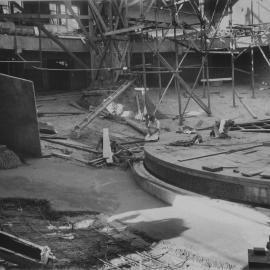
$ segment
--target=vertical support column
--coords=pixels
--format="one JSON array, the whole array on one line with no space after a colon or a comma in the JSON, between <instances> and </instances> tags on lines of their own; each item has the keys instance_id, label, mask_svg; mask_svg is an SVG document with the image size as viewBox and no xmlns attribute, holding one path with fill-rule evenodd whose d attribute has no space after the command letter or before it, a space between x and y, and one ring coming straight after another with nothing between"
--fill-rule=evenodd
<instances>
[{"instance_id":1,"label":"vertical support column","mask_svg":"<svg viewBox=\"0 0 270 270\"><path fill-rule=\"evenodd\" d=\"M251 49L250 53L251 59L251 84L252 94L252 98L255 98L255 79L254 62L254 32L252 27L251 36ZM253 0L251 0L251 20L252 26L253 28L254 20L254 16L253 11L254 13L253 6Z\"/></svg>"},{"instance_id":2,"label":"vertical support column","mask_svg":"<svg viewBox=\"0 0 270 270\"><path fill-rule=\"evenodd\" d=\"M182 125L183 123L182 111L181 96L180 87L179 82L176 76L175 77L174 79L175 83L175 89L177 93L178 101L178 107L179 121L179 125ZM175 49L175 71L176 73L178 68L179 62L179 52L178 43L176 41L176 27L174 27L174 31Z\"/></svg>"},{"instance_id":3,"label":"vertical support column","mask_svg":"<svg viewBox=\"0 0 270 270\"><path fill-rule=\"evenodd\" d=\"M158 72L158 77L159 93L159 99L161 98L162 94L162 79L160 70L161 66L160 59L158 56L159 52L159 47L158 32L157 15L157 13L158 7L156 2L155 11L155 19L156 35L156 46L157 56L156 54L157 58Z\"/></svg>"},{"instance_id":4,"label":"vertical support column","mask_svg":"<svg viewBox=\"0 0 270 270\"><path fill-rule=\"evenodd\" d=\"M255 77L254 64L254 48L252 43L250 52L251 62L251 84L252 94L252 98L255 98L255 82L254 75Z\"/></svg>"},{"instance_id":5,"label":"vertical support column","mask_svg":"<svg viewBox=\"0 0 270 270\"><path fill-rule=\"evenodd\" d=\"M109 31L112 31L113 29L112 7L112 3L113 2L109 1L107 3L108 6L107 7L108 13ZM119 45L113 42L115 41L111 40L110 45L110 65L111 67L115 66L114 63L114 46L118 46ZM113 82L114 76L114 71L111 71L110 74L111 79Z\"/></svg>"},{"instance_id":6,"label":"vertical support column","mask_svg":"<svg viewBox=\"0 0 270 270\"><path fill-rule=\"evenodd\" d=\"M146 75L145 58L145 50L144 52L145 48L144 44L143 31L142 33L142 54L141 52L142 57L143 73L143 79L144 93L143 97L144 101L143 99L144 105L144 112L143 112L145 115L145 109L147 109L146 104L146 96L147 80Z\"/></svg>"},{"instance_id":7,"label":"vertical support column","mask_svg":"<svg viewBox=\"0 0 270 270\"><path fill-rule=\"evenodd\" d=\"M94 50L90 50L90 65L92 70L91 71L91 81L93 82L95 79L95 75L96 75L94 70L95 66L96 58L96 52ZM89 30L89 37L92 38L94 37L94 33L93 20L93 16L89 4L88 6L88 14L89 20L88 24Z\"/></svg>"},{"instance_id":8,"label":"vertical support column","mask_svg":"<svg viewBox=\"0 0 270 270\"><path fill-rule=\"evenodd\" d=\"M235 61L233 52L231 52L231 61L232 77L232 82L233 98L233 107L236 107L236 97L235 82L235 64L234 60Z\"/></svg>"},{"instance_id":9,"label":"vertical support column","mask_svg":"<svg viewBox=\"0 0 270 270\"><path fill-rule=\"evenodd\" d=\"M142 60L143 76L143 83L145 90L147 87L147 83L146 74L145 59L145 54L144 50L145 48L144 43L143 32L142 34L142 53L141 51Z\"/></svg>"},{"instance_id":10,"label":"vertical support column","mask_svg":"<svg viewBox=\"0 0 270 270\"><path fill-rule=\"evenodd\" d=\"M203 89L203 98L206 98L206 85L205 80L206 76L205 71L205 53L203 53L202 56L201 60L202 62L202 71ZM205 24L206 23L202 22L200 24L201 37L200 40L201 50L204 51L206 50L204 40ZM200 0L199 3L199 7L201 15L202 16L204 16L204 4L205 4L204 0Z\"/></svg>"},{"instance_id":11,"label":"vertical support column","mask_svg":"<svg viewBox=\"0 0 270 270\"><path fill-rule=\"evenodd\" d=\"M42 34L40 26L38 26L39 36L39 55L40 67L43 67L43 62L42 45ZM42 70L41 73L41 82L43 90L46 89L46 91L49 87L48 82L48 76L47 71ZM41 11L41 4L39 0L38 3L38 15L40 19Z\"/></svg>"},{"instance_id":12,"label":"vertical support column","mask_svg":"<svg viewBox=\"0 0 270 270\"><path fill-rule=\"evenodd\" d=\"M203 49L204 55L205 71L204 69L206 76L206 92L207 96L208 106L209 111L211 111L211 106L210 93L209 76L209 58L207 42L206 27L206 25L204 21L202 27L203 31L203 35L202 33L203 39Z\"/></svg>"},{"instance_id":13,"label":"vertical support column","mask_svg":"<svg viewBox=\"0 0 270 270\"><path fill-rule=\"evenodd\" d=\"M234 51L234 39L232 25L232 11L233 13L232 6L232 2L233 1L229 0L229 6L228 4L229 14L229 20L230 38L230 47L231 57L232 81L232 85L233 103L233 107L236 107L236 100L235 83L235 66Z\"/></svg>"},{"instance_id":14,"label":"vertical support column","mask_svg":"<svg viewBox=\"0 0 270 270\"><path fill-rule=\"evenodd\" d=\"M140 0L140 17L143 18L144 16L143 4L143 0Z\"/></svg>"},{"instance_id":15,"label":"vertical support column","mask_svg":"<svg viewBox=\"0 0 270 270\"><path fill-rule=\"evenodd\" d=\"M210 91L209 76L209 55L207 51L206 52L205 56L206 58L205 62L206 64L206 72L207 88L207 94L208 108L210 112L211 110L211 102Z\"/></svg>"},{"instance_id":16,"label":"vertical support column","mask_svg":"<svg viewBox=\"0 0 270 270\"><path fill-rule=\"evenodd\" d=\"M131 66L131 62L132 52L133 44L130 40L129 45L129 47L128 47L126 63L127 63L127 66L130 70ZM128 28L128 19L127 15L128 11L127 0L125 0L125 5L123 9L122 10L122 16L124 19L124 27L127 28Z\"/></svg>"}]
</instances>

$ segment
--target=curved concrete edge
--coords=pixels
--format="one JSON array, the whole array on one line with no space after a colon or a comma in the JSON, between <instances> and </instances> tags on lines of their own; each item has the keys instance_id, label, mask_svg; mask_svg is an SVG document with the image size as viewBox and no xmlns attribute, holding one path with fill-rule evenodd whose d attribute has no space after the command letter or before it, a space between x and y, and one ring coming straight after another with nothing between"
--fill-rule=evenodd
<instances>
[{"instance_id":1,"label":"curved concrete edge","mask_svg":"<svg viewBox=\"0 0 270 270\"><path fill-rule=\"evenodd\" d=\"M173 205L176 199L177 195L189 196L204 197L204 196L182 189L166 183L152 175L152 174L148 172L144 166L143 162L139 162L141 163L136 163L131 166L132 172L132 173L137 184L145 191L155 197L166 203L166 204Z\"/></svg>"},{"instance_id":2,"label":"curved concrete edge","mask_svg":"<svg viewBox=\"0 0 270 270\"><path fill-rule=\"evenodd\" d=\"M192 192L196 192L196 194L201 194L213 198L249 204L256 206L270 207L270 181L258 181L255 179L249 179L245 182L230 179L220 177L217 173L200 173L199 169L195 171L186 167L174 165L150 154L146 151L145 154L144 165L147 171L159 179L169 184Z\"/></svg>"}]
</instances>

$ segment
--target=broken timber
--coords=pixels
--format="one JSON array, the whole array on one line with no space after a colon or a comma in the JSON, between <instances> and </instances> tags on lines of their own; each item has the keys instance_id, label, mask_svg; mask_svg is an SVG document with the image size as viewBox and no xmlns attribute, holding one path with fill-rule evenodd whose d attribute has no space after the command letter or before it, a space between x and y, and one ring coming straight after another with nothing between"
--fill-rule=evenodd
<instances>
[{"instance_id":1,"label":"broken timber","mask_svg":"<svg viewBox=\"0 0 270 270\"><path fill-rule=\"evenodd\" d=\"M0 257L9 262L11 262L24 267L29 267L47 265L55 259L55 258L51 252L50 248L46 246L41 246L22 239L2 231L0 231Z\"/></svg>"},{"instance_id":2,"label":"broken timber","mask_svg":"<svg viewBox=\"0 0 270 270\"><path fill-rule=\"evenodd\" d=\"M110 96L99 106L96 109L93 113L88 114L86 118L83 119L83 121L74 127L73 132L78 136L80 136L80 131L90 124L106 107L120 95L130 87L135 81L136 80L133 80L126 82L123 84Z\"/></svg>"}]
</instances>

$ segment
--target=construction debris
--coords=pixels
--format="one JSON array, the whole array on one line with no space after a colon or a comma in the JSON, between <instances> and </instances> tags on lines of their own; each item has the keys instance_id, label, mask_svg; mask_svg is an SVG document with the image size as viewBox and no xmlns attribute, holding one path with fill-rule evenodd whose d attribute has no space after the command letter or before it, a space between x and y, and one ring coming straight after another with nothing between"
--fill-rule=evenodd
<instances>
[{"instance_id":1,"label":"construction debris","mask_svg":"<svg viewBox=\"0 0 270 270\"><path fill-rule=\"evenodd\" d=\"M172 142L167 145L172 146L183 146L187 147L193 145L193 144L197 144L202 143L202 139L201 135L197 134L180 134L179 139L176 141Z\"/></svg>"},{"instance_id":2,"label":"construction debris","mask_svg":"<svg viewBox=\"0 0 270 270\"><path fill-rule=\"evenodd\" d=\"M0 231L0 257L7 261L14 263L20 266L27 267L31 267L35 266L35 267L47 265L51 264L56 259L53 255L49 247L45 246L41 246L25 240L5 232Z\"/></svg>"},{"instance_id":3,"label":"construction debris","mask_svg":"<svg viewBox=\"0 0 270 270\"><path fill-rule=\"evenodd\" d=\"M133 128L138 132L145 136L146 134L147 136L147 128L144 126L143 126L139 123L133 120L129 119L125 119L126 124Z\"/></svg>"},{"instance_id":4,"label":"construction debris","mask_svg":"<svg viewBox=\"0 0 270 270\"><path fill-rule=\"evenodd\" d=\"M4 145L0 145L0 169L9 169L16 168L22 164L20 159L13 151L9 149L5 146Z\"/></svg>"},{"instance_id":5,"label":"construction debris","mask_svg":"<svg viewBox=\"0 0 270 270\"><path fill-rule=\"evenodd\" d=\"M40 133L47 134L57 134L57 131L56 130L52 124L47 122L42 122L40 121L38 122L39 128Z\"/></svg>"},{"instance_id":6,"label":"construction debris","mask_svg":"<svg viewBox=\"0 0 270 270\"><path fill-rule=\"evenodd\" d=\"M98 107L96 109L94 113L90 113L85 119L73 128L73 135L77 136L75 137L80 137L80 131L91 123L104 109L120 95L130 87L135 81L136 80L132 80L127 82L126 82L123 84L110 96Z\"/></svg>"},{"instance_id":7,"label":"construction debris","mask_svg":"<svg viewBox=\"0 0 270 270\"><path fill-rule=\"evenodd\" d=\"M234 121L229 119L230 120L223 119L219 121L216 121L214 126L210 134L210 136L217 138L225 139L231 137L228 134L229 131L232 126L234 126Z\"/></svg>"}]
</instances>

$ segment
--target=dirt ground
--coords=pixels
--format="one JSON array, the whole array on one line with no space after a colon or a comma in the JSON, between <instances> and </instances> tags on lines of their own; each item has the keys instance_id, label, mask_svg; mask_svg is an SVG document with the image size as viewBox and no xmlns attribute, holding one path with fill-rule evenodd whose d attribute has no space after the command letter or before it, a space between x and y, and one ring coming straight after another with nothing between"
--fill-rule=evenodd
<instances>
[{"instance_id":1,"label":"dirt ground","mask_svg":"<svg viewBox=\"0 0 270 270\"><path fill-rule=\"evenodd\" d=\"M166 205L152 197L136 186L129 171L117 167L96 169L82 164L77 161L48 156L41 159L28 160L19 168L0 172L1 224L6 224L4 229L10 232L51 247L56 254L61 263L54 267L58 268L83 269L110 269L110 263L120 263L121 256L125 256L123 270L128 268L139 269L143 263L143 269L149 269L154 266L166 269L164 265L170 264L179 269L247 269L247 249L257 246L264 247L269 237L270 214L269 210L198 196L180 195L173 206ZM213 114L210 118L192 101L186 110L191 114L196 114L196 117L187 117L184 124L193 127L200 121L203 128L212 125L215 119L230 118L238 122L254 120L237 100L237 108L232 108L232 94L229 83L219 88L211 87L211 106ZM121 140L131 140L135 138L143 138L140 134L123 124L105 119L97 118L83 133L80 141L95 149L103 128L108 127L112 136ZM127 239L116 251L109 248L109 255L104 253L103 245L115 244L116 240L100 234L99 230L110 225L112 221L117 221L127 226L126 230L147 243L143 250L136 247L131 250L126 248ZM58 95L38 97L37 102L39 112L83 112L68 104L80 98L80 93L67 93ZM3 198L10 199L15 198L21 202L25 199L35 199L47 201L55 212L67 211L69 213L60 214L59 218L53 221L48 218L44 221L32 208L24 211L19 216L17 203L9 205L10 201L3 202ZM270 90L256 91L256 98L252 100L250 87L249 86L236 86L243 99L252 109L259 119L269 118L270 112L269 102ZM177 114L178 105L174 89L170 89L159 109L170 118L161 121L162 133L179 130L178 119L173 119ZM80 115L40 117L40 120L52 123L60 136L69 136L72 128L85 117L85 113ZM59 238L60 230L48 231L48 220L57 227L64 224L87 219L97 222L101 227L95 226L90 222L88 227L80 231L69 230L64 233L76 234L74 240ZM126 258L127 254L139 255L135 252L146 252L143 258L152 257L142 261L140 253L140 258ZM150 89L150 95L154 104L158 99L158 91ZM76 253L65 253L64 246L70 249L78 248L80 254L76 257ZM74 151L75 156L89 158L89 153ZM46 153L51 150L52 145L42 142ZM188 99L182 95L182 107ZM93 252L98 249L96 241L100 243L100 252ZM198 88L197 93L202 97L202 90ZM50 238L48 233L56 233ZM65 147L53 145L62 149ZM60 241L61 245L56 244Z\"/></svg>"}]
</instances>

